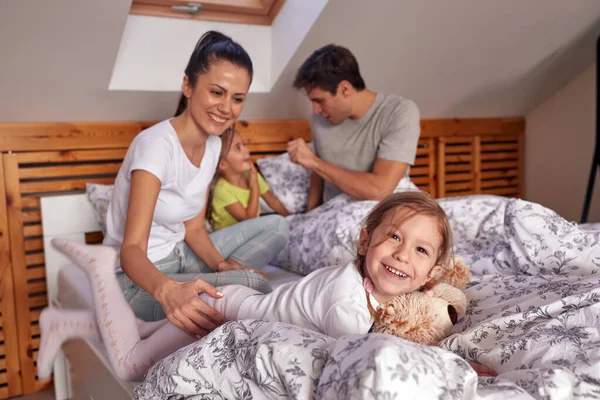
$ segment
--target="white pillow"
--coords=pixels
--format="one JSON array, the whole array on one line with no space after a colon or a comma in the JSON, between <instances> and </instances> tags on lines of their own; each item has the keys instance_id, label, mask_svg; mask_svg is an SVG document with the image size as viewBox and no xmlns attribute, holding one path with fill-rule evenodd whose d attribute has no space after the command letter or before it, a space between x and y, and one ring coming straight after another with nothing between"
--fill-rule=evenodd
<instances>
[{"instance_id":1,"label":"white pillow","mask_svg":"<svg viewBox=\"0 0 600 400\"><path fill-rule=\"evenodd\" d=\"M306 210L310 180L310 172L301 166L291 162L288 152L275 157L264 158L256 161L261 173L269 186L272 193L279 199L289 212L295 214L303 212ZM261 211L263 206L261 203Z\"/></svg>"},{"instance_id":2,"label":"white pillow","mask_svg":"<svg viewBox=\"0 0 600 400\"><path fill-rule=\"evenodd\" d=\"M299 214L286 217L289 225L289 242L272 263L277 266L291 271L305 275L324 267L345 265L356 258L356 239L362 219L376 203L375 201L357 201L345 194L341 194L306 214Z\"/></svg>"},{"instance_id":3,"label":"white pillow","mask_svg":"<svg viewBox=\"0 0 600 400\"><path fill-rule=\"evenodd\" d=\"M92 205L94 211L94 215L98 223L100 224L103 234L106 234L106 217L108 206L112 196L114 185L107 185L91 183L86 183L86 193L88 200Z\"/></svg>"}]
</instances>

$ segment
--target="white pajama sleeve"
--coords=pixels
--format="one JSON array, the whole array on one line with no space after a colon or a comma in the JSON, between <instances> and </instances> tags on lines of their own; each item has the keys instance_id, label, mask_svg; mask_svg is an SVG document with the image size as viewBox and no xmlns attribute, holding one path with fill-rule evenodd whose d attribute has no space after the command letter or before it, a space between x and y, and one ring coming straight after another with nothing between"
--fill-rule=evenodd
<instances>
[{"instance_id":1,"label":"white pajama sleeve","mask_svg":"<svg viewBox=\"0 0 600 400\"><path fill-rule=\"evenodd\" d=\"M367 308L363 306L358 299L348 298L337 302L333 304L325 316L324 321L323 333L329 336L336 338L347 335L356 334L363 334L368 332L372 324L372 318Z\"/></svg>"}]
</instances>

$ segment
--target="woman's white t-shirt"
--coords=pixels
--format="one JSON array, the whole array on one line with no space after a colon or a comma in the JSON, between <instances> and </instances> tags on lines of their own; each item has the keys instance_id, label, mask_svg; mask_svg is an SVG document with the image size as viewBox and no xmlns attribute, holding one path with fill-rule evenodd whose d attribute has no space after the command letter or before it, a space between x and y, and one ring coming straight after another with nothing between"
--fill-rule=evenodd
<instances>
[{"instance_id":1,"label":"woman's white t-shirt","mask_svg":"<svg viewBox=\"0 0 600 400\"><path fill-rule=\"evenodd\" d=\"M221 148L221 138L212 135L207 139L205 152L199 167L194 166L185 153L170 120L165 120L138 134L131 144L115 181L113 195L107 211L107 232L103 244L120 247L123 240L129 198L132 170L144 170L156 176L162 182L153 216L149 238L147 254L150 261L157 262L170 254L177 243L183 241L185 234L184 222L196 217L203 209L205 205L207 192L217 167Z\"/></svg>"}]
</instances>

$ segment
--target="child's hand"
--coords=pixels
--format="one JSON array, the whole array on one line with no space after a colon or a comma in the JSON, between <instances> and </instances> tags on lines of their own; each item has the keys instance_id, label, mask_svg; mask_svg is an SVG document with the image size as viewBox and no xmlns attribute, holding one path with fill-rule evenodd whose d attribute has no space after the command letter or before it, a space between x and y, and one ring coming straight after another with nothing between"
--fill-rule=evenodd
<instances>
[{"instance_id":1,"label":"child's hand","mask_svg":"<svg viewBox=\"0 0 600 400\"><path fill-rule=\"evenodd\" d=\"M261 275L266 278L267 278L266 273L262 271L249 268L240 264L236 261L232 259L228 259L228 260L221 261L217 266L217 271L219 272L231 270L248 270Z\"/></svg>"},{"instance_id":2,"label":"child's hand","mask_svg":"<svg viewBox=\"0 0 600 400\"><path fill-rule=\"evenodd\" d=\"M258 172L254 164L251 164L251 167L249 177L249 183L250 187L254 189L258 189L259 185L258 184Z\"/></svg>"}]
</instances>

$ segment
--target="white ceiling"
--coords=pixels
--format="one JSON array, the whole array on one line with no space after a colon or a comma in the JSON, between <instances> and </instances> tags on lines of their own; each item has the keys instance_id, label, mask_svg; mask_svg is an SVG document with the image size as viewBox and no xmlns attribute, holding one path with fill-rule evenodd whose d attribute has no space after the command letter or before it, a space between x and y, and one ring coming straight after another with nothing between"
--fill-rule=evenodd
<instances>
[{"instance_id":1,"label":"white ceiling","mask_svg":"<svg viewBox=\"0 0 600 400\"><path fill-rule=\"evenodd\" d=\"M310 110L308 102L290 86L297 67L317 47L333 42L349 47L358 58L368 86L374 90L397 93L415 100L424 117L488 116L523 115L576 76L595 61L595 41L600 31L600 0L455 0L451 2L440 0L330 0L287 66L270 93L249 95L243 118L305 118ZM0 0L0 121L116 120L157 119L172 115L177 97L176 93L130 92L109 92L108 86L127 16L128 0L32 0L28 1Z\"/></svg>"}]
</instances>

